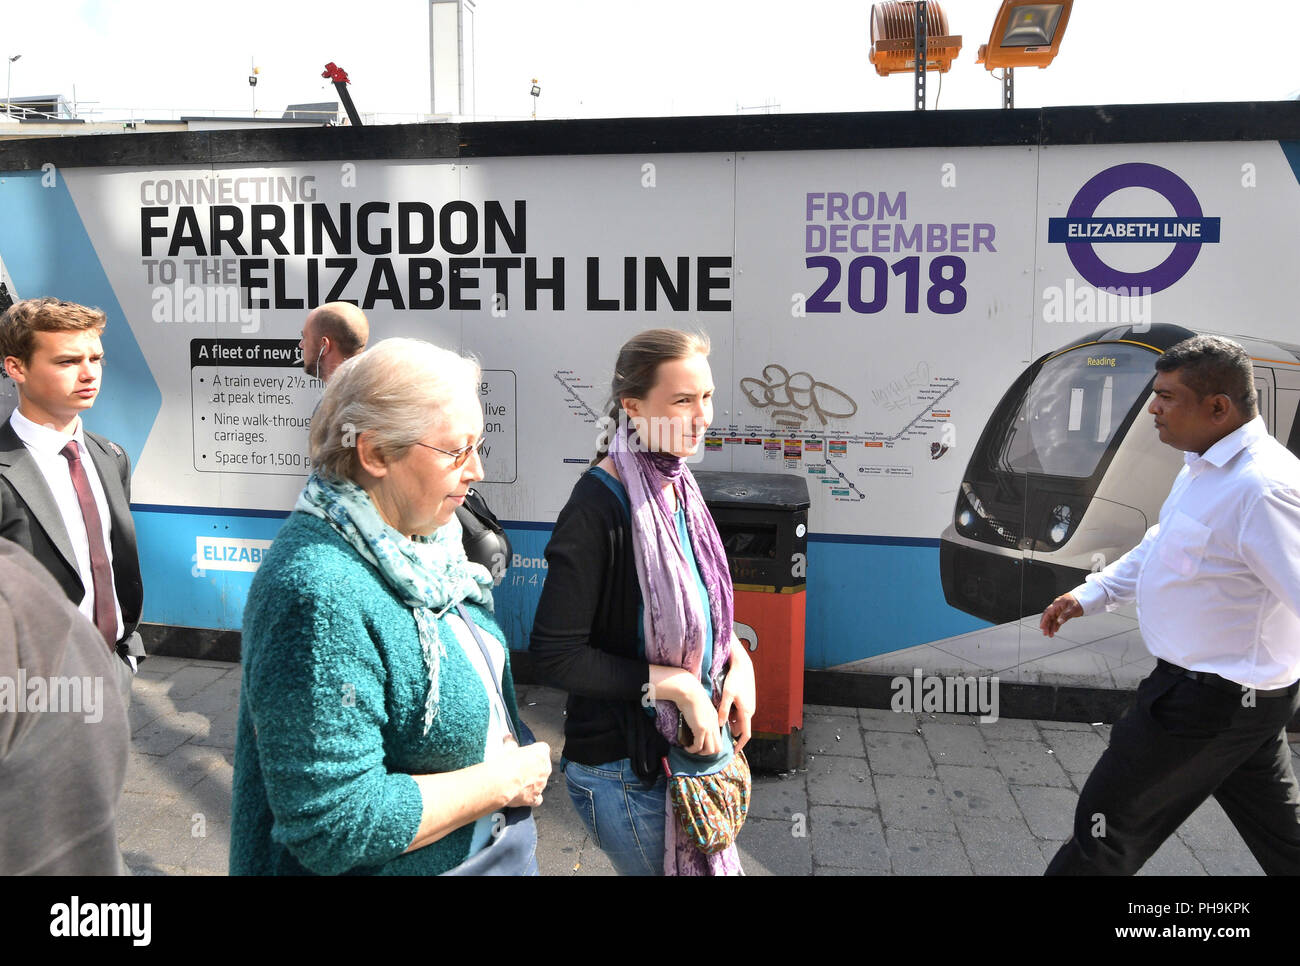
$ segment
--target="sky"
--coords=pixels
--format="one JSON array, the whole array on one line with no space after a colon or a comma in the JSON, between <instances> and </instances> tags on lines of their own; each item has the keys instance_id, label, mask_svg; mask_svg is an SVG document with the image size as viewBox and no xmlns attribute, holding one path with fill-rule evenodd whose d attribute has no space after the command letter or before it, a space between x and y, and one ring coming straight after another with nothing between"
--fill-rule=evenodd
<instances>
[{"instance_id":1,"label":"sky","mask_svg":"<svg viewBox=\"0 0 1300 966\"><path fill-rule=\"evenodd\" d=\"M910 110L911 75L878 77L867 60L871 3L860 0L749 0L481 0L475 5L476 57L473 114L478 119L522 119L533 111L532 80L540 82L537 118L734 114L738 108L794 112ZM22 56L11 67L13 96L62 94L93 119L162 118L187 113L278 116L286 104L334 99L333 87L319 75L331 60L348 72L357 109L379 121L420 121L429 111L428 11L424 0L317 0L309 5L278 0L234 0L193 4L171 0L0 0L0 57ZM1246 10L1248 5L1196 0L1077 0L1057 60L1050 68L1016 70L1016 106L1282 99L1300 90L1300 59L1269 44L1268 38L1300 36L1300 4L1292 0L1258 0L1255 20L1226 34L1218 25L1229 19L1216 11ZM941 83L930 75L930 104L942 110L1000 107L1000 83L975 61L976 48L987 41L999 0L946 0L949 31L963 37L961 54ZM1246 65L1224 67L1219 50L1250 58ZM246 82L253 63L261 69L255 91ZM1259 54L1249 55L1244 36L1261 40Z\"/></svg>"}]
</instances>

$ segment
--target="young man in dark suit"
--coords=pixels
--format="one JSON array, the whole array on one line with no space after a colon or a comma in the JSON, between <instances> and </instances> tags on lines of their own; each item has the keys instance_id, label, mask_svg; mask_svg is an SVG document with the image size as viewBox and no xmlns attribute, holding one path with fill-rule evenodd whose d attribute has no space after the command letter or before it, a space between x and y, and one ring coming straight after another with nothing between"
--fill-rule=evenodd
<instances>
[{"instance_id":1,"label":"young man in dark suit","mask_svg":"<svg viewBox=\"0 0 1300 966\"><path fill-rule=\"evenodd\" d=\"M137 629L141 615L142 591L134 526L129 507L130 460L120 446L83 428L81 414L92 407L100 389L104 351L100 341L107 319L101 311L50 297L16 302L0 318L0 352L6 372L17 385L20 402L8 421L0 425L0 535L27 549L52 575L73 603L99 631L107 646L120 658L123 691L129 694L130 677L145 654Z\"/></svg>"}]
</instances>

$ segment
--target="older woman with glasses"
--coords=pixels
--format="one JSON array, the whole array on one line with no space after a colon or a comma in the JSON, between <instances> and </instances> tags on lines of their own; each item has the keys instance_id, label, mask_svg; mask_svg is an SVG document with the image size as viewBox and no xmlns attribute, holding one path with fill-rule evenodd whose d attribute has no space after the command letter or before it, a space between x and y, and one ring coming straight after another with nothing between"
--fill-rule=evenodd
<instances>
[{"instance_id":1,"label":"older woman with glasses","mask_svg":"<svg viewBox=\"0 0 1300 966\"><path fill-rule=\"evenodd\" d=\"M538 804L552 767L545 743L519 744L531 737L518 718L508 652L492 615L491 576L465 557L455 513L472 482L484 478L478 452L483 430L477 364L424 342L391 338L341 365L329 383L310 430L313 474L253 579L243 620L243 680L236 743L230 866L231 874L536 874L535 832L529 807Z\"/></svg>"}]
</instances>

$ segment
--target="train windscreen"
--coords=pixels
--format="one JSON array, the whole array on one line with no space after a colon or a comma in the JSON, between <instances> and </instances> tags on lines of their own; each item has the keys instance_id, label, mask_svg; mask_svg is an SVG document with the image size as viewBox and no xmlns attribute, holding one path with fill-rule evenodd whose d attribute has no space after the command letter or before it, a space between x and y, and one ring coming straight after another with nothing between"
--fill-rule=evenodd
<instances>
[{"instance_id":1,"label":"train windscreen","mask_svg":"<svg viewBox=\"0 0 1300 966\"><path fill-rule=\"evenodd\" d=\"M1129 344L1105 343L1072 349L1045 362L1034 379L1006 433L1004 443L996 458L997 467L1005 471L1077 478L1090 478L1134 405L1144 401L1154 374L1154 352Z\"/></svg>"}]
</instances>

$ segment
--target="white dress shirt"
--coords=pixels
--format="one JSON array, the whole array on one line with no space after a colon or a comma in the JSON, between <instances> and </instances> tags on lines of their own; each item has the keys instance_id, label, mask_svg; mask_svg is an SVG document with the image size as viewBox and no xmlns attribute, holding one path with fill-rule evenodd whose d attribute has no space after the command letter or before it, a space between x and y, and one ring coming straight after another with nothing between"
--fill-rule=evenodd
<instances>
[{"instance_id":1,"label":"white dress shirt","mask_svg":"<svg viewBox=\"0 0 1300 966\"><path fill-rule=\"evenodd\" d=\"M1248 687L1264 690L1286 687L1300 679L1300 461L1268 433L1259 416L1214 444L1203 455L1185 453L1185 462L1161 510L1159 520L1137 547L1072 591L1087 615L1136 600L1141 632L1149 651L1156 657L1191 670L1208 671Z\"/></svg>"},{"instance_id":2,"label":"white dress shirt","mask_svg":"<svg viewBox=\"0 0 1300 966\"><path fill-rule=\"evenodd\" d=\"M85 591L83 599L77 603L78 609L94 624L93 578L86 526L69 468L69 461L60 453L70 439L76 441L100 518L103 538L111 569L112 560L111 521L104 489L95 465L85 445L82 423L78 418L75 431L71 434L60 433L47 426L34 423L15 409L10 417L10 424L33 458L53 496L73 548L77 569ZM120 641L124 634L124 623L115 587L112 591L116 623L115 640Z\"/></svg>"}]
</instances>

